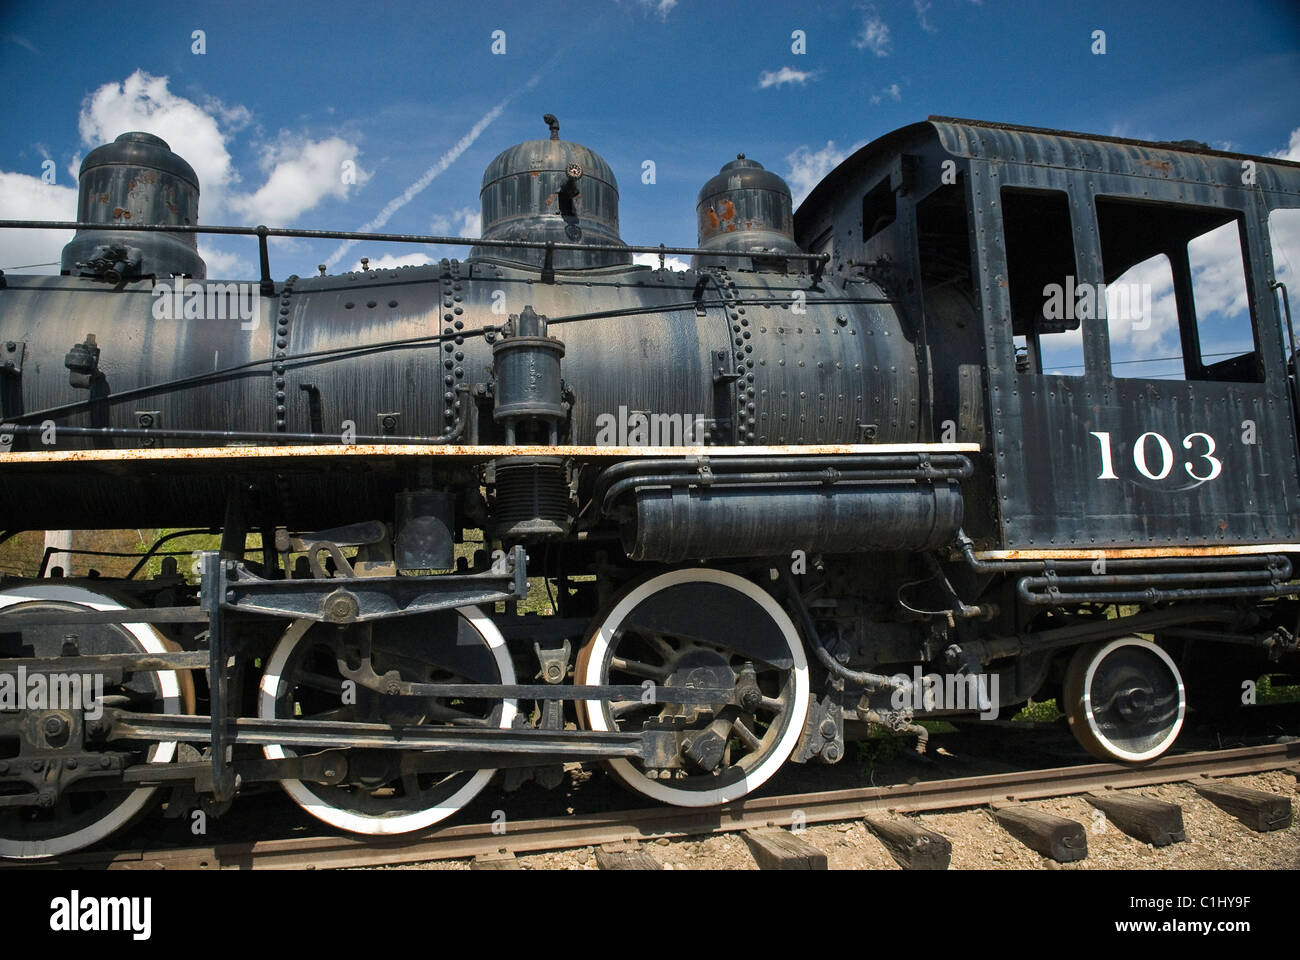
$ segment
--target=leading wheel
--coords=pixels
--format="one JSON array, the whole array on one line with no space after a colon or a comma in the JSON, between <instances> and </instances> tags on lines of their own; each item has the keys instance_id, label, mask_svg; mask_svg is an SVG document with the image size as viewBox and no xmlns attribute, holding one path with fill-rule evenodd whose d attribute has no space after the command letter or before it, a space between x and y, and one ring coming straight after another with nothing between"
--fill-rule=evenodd
<instances>
[{"instance_id":1,"label":"leading wheel","mask_svg":"<svg viewBox=\"0 0 1300 960\"><path fill-rule=\"evenodd\" d=\"M70 781L50 806L0 804L0 858L32 859L59 856L99 842L147 811L157 788L95 789L93 780ZM70 628L66 625L21 627L23 616L63 611L120 610L127 606L112 597L79 586L51 582L18 587L0 593L0 607L9 611L0 641L0 657L42 658L62 656ZM182 688L174 672L136 673L115 686L103 685L103 695L109 704L135 712L182 713ZM169 647L149 623L88 625L77 627L76 652L83 656L119 653L166 653ZM51 730L66 730L75 719L67 709L0 711L0 765L46 761L26 757L20 727L38 720L37 731L44 731L47 719ZM132 754L132 762L168 763L174 758L176 743L136 744L115 741L103 747L107 752ZM10 782L0 787L3 799L32 792L31 784ZM26 698L33 691L10 688L10 693Z\"/></svg>"},{"instance_id":2,"label":"leading wheel","mask_svg":"<svg viewBox=\"0 0 1300 960\"><path fill-rule=\"evenodd\" d=\"M581 709L588 728L599 731L639 731L643 724L680 724L688 729L677 765L652 771L622 757L608 762L612 773L631 789L668 804L696 807L721 804L741 798L769 779L789 756L801 734L809 704L809 678L806 660L796 629L784 610L768 593L739 575L712 569L683 569L659 575L633 586L614 602L581 652L575 674L587 685L654 683L665 687L732 688L739 682L754 684L744 706L723 703L689 706L660 701L584 701ZM711 738L715 749L703 752L698 748Z\"/></svg>"},{"instance_id":3,"label":"leading wheel","mask_svg":"<svg viewBox=\"0 0 1300 960\"><path fill-rule=\"evenodd\" d=\"M1186 705L1184 686L1176 665L1164 650L1152 642L1138 637L1127 637L1081 647L1073 654L1065 678L1063 704L1072 732L1089 753L1098 759L1126 762L1147 761L1160 755L1175 741L1182 726Z\"/></svg>"},{"instance_id":4,"label":"leading wheel","mask_svg":"<svg viewBox=\"0 0 1300 960\"><path fill-rule=\"evenodd\" d=\"M511 728L516 712L515 700L418 698L388 696L345 681L338 668L332 626L299 620L288 630L269 659L261 682L260 717L410 725L442 723L455 726ZM391 835L423 829L450 816L472 800L490 782L494 769L446 773L417 771L404 762L403 752L394 750L348 750L346 784L327 785L296 780L281 781L288 795L308 813L337 828L368 835ZM485 614L471 606L452 611L379 622L370 627L373 667L378 675L397 670L402 680L426 683L515 683L514 671L503 637ZM292 750L278 745L263 747L266 758L275 759L294 755ZM344 638L343 650L355 653L355 639Z\"/></svg>"}]
</instances>

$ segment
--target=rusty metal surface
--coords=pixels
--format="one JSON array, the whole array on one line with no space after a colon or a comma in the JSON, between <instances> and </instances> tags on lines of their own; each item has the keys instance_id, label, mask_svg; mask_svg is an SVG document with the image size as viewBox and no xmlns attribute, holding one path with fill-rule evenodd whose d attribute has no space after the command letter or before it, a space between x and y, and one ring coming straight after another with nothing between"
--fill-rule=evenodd
<instances>
[{"instance_id":1,"label":"rusty metal surface","mask_svg":"<svg viewBox=\"0 0 1300 960\"><path fill-rule=\"evenodd\" d=\"M1300 543L1257 543L1259 544L1225 545L1142 547L1088 549L1062 549L1040 550L1026 549L975 551L976 557L981 560L1078 560L1141 558L1157 558L1187 556L1211 557L1218 556L1239 556L1300 551Z\"/></svg>"},{"instance_id":2,"label":"rusty metal surface","mask_svg":"<svg viewBox=\"0 0 1300 960\"><path fill-rule=\"evenodd\" d=\"M137 461L398 457L436 457L452 459L480 460L512 456L568 456L592 459L683 457L858 455L910 453L978 453L979 445L966 443L936 444L883 443L879 444L827 444L748 446L608 446L366 444L299 446L250 446L42 451L31 451L0 454L0 470L12 465L49 463L54 464Z\"/></svg>"}]
</instances>

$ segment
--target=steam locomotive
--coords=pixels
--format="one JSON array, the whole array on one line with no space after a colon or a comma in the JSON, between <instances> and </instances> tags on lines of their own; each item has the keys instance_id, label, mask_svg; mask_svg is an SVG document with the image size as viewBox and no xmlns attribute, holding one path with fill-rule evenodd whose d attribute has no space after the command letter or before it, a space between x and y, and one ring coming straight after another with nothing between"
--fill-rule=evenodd
<instances>
[{"instance_id":1,"label":"steam locomotive","mask_svg":"<svg viewBox=\"0 0 1300 960\"><path fill-rule=\"evenodd\" d=\"M1007 713L1032 698L1056 697L1083 747L1101 759L1140 764L1172 746L1187 711L1238 699L1243 681L1297 665L1297 412L1289 318L1271 267L1269 212L1300 206L1300 164L1210 150L934 117L881 137L842 162L794 212L787 183L741 153L699 190L697 248L634 247L620 239L616 175L594 150L564 139L549 114L550 136L505 149L482 176L482 234L465 260L273 280L267 242L274 235L460 244L457 239L199 226L196 174L155 135L128 132L84 158L75 225L1 221L0 228L75 227L58 276L0 276L0 530L200 528L222 535L189 578L172 563L156 578L8 578L0 586L0 857L49 858L101 841L163 799L220 814L247 784L277 780L299 806L334 827L374 835L423 830L461 810L501 769L505 786L558 785L565 761L602 762L630 789L670 805L711 806L744 798L786 763L836 763L872 725L926 740L925 718ZM1114 352L1126 333L1107 295L1153 264L1168 272L1178 365L1156 376L1132 375ZM1214 350L1196 264L1207 236L1237 259L1246 331L1225 353ZM208 280L195 237L204 230L257 238L262 276L244 284ZM688 271L633 265L635 252L691 255ZM531 587L548 595L549 615L520 611Z\"/></svg>"}]
</instances>

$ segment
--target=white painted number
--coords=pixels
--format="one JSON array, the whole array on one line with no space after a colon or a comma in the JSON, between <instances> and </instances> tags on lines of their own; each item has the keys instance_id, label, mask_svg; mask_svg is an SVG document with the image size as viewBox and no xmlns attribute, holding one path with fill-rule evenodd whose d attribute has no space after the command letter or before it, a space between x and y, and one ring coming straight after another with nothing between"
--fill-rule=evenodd
<instances>
[{"instance_id":1,"label":"white painted number","mask_svg":"<svg viewBox=\"0 0 1300 960\"><path fill-rule=\"evenodd\" d=\"M1209 474L1200 477L1193 469L1191 464L1183 464L1187 472L1193 479L1201 481L1213 480L1222 473L1222 462L1212 455L1216 448L1215 442L1212 437L1207 434L1198 432L1188 435L1182 442L1184 448L1191 450L1193 438L1203 438L1207 446L1206 452L1199 456L1210 464Z\"/></svg>"},{"instance_id":2,"label":"white painted number","mask_svg":"<svg viewBox=\"0 0 1300 960\"><path fill-rule=\"evenodd\" d=\"M1097 479L1118 479L1113 469L1109 432L1092 432L1091 435L1095 436L1099 441L1101 451L1102 469Z\"/></svg>"},{"instance_id":3,"label":"white painted number","mask_svg":"<svg viewBox=\"0 0 1300 960\"><path fill-rule=\"evenodd\" d=\"M1173 451L1168 441L1158 433L1148 432L1140 436L1134 446L1133 457L1134 465L1143 476L1155 480L1161 480L1168 476L1173 466ZM1146 455L1147 447L1146 442L1148 438L1154 438L1160 450L1162 459L1162 465L1159 473L1152 473L1149 468Z\"/></svg>"},{"instance_id":4,"label":"white painted number","mask_svg":"<svg viewBox=\"0 0 1300 960\"><path fill-rule=\"evenodd\" d=\"M1133 462L1136 469L1141 475L1151 480L1163 480L1170 475L1176 462L1174 450L1170 442L1160 433L1149 431L1139 436L1133 446ZM1223 473L1223 463L1213 455L1216 449L1216 442L1208 433L1195 432L1188 435L1181 441L1183 449L1191 451L1198 439L1205 443L1205 451L1195 455L1196 460L1204 460L1208 466L1208 473L1198 473L1194 467L1195 461L1183 463L1183 468L1192 479L1203 482L1217 479ZM1101 461L1101 468L1096 480L1119 479L1115 472L1110 432L1094 431L1089 434L1098 439ZM1154 456L1152 441L1159 455L1158 469L1153 471L1150 457Z\"/></svg>"}]
</instances>

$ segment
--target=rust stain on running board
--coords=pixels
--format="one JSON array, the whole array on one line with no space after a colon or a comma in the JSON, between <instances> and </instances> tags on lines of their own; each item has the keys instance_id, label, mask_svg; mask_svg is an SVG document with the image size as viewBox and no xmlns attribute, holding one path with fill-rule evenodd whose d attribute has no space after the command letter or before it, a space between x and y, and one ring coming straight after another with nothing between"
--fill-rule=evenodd
<instances>
[{"instance_id":1,"label":"rust stain on running board","mask_svg":"<svg viewBox=\"0 0 1300 960\"><path fill-rule=\"evenodd\" d=\"M689 446L623 447L591 446L382 444L103 449L60 451L29 451L0 454L0 470L6 465L58 463L288 459L305 459L327 457L407 457L422 456L479 459L519 456L551 456L601 458L687 457L857 455L978 453L978 443L931 444L841 444L762 446Z\"/></svg>"}]
</instances>

